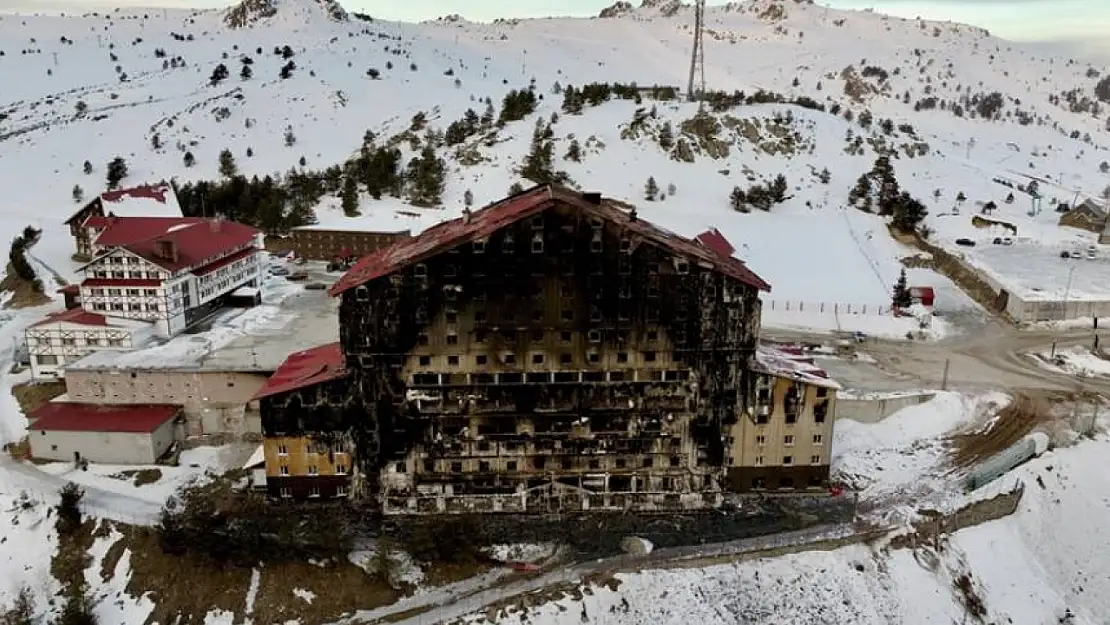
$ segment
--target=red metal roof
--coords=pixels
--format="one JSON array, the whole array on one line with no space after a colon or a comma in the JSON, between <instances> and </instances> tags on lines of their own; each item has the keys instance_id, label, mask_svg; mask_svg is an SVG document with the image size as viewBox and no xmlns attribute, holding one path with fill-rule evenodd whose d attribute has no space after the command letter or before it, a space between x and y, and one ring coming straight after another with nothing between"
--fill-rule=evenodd
<instances>
[{"instance_id":1,"label":"red metal roof","mask_svg":"<svg viewBox=\"0 0 1110 625\"><path fill-rule=\"evenodd\" d=\"M198 218L176 217L103 217L95 216L90 218L84 223L91 228L103 229L95 240L95 244L106 247L114 247L159 236L176 226L205 223L204 219Z\"/></svg>"},{"instance_id":2,"label":"red metal roof","mask_svg":"<svg viewBox=\"0 0 1110 625\"><path fill-rule=\"evenodd\" d=\"M104 326L108 325L105 316L87 312L81 308L75 308L50 314L42 320L35 323L30 327L36 327L49 324L63 322L89 326Z\"/></svg>"},{"instance_id":3,"label":"red metal roof","mask_svg":"<svg viewBox=\"0 0 1110 625\"><path fill-rule=\"evenodd\" d=\"M716 228L712 228L698 235L695 239L697 242L712 250L724 258L730 258L736 250L729 242Z\"/></svg>"},{"instance_id":4,"label":"red metal roof","mask_svg":"<svg viewBox=\"0 0 1110 625\"><path fill-rule=\"evenodd\" d=\"M96 201L100 201L105 214L112 212L113 204L117 204L129 199L142 200L147 200L172 208L174 213L180 213L180 208L171 185L165 181L157 184L141 185L134 187L109 191L103 193L70 216L65 222L66 226L83 213ZM91 219L95 219L97 215L92 215L84 224L89 224Z\"/></svg>"},{"instance_id":5,"label":"red metal roof","mask_svg":"<svg viewBox=\"0 0 1110 625\"><path fill-rule=\"evenodd\" d=\"M760 290L769 291L771 286L749 269L738 259L720 256L715 252L697 243L641 219L633 219L630 214L614 206L611 201L591 202L575 191L554 185L540 185L474 212L469 218L463 217L443 222L414 237L404 239L364 257L328 290L333 296L469 241L486 237L503 228L542 211L555 203L570 205L587 214L601 218L688 259L710 265L717 271Z\"/></svg>"},{"instance_id":6,"label":"red metal roof","mask_svg":"<svg viewBox=\"0 0 1110 625\"><path fill-rule=\"evenodd\" d=\"M199 276L208 274L244 258L260 252L257 248L252 247L224 257L200 268L193 271L194 274Z\"/></svg>"},{"instance_id":7,"label":"red metal roof","mask_svg":"<svg viewBox=\"0 0 1110 625\"><path fill-rule=\"evenodd\" d=\"M170 271L193 268L207 261L220 260L222 256L237 252L245 246L251 245L258 233L255 228L235 222L217 219L148 217L105 217L106 227L95 240L97 246L122 248ZM158 253L159 242L170 241L176 249L177 261L165 258Z\"/></svg>"},{"instance_id":8,"label":"red metal roof","mask_svg":"<svg viewBox=\"0 0 1110 625\"><path fill-rule=\"evenodd\" d=\"M174 417L181 411L179 406L154 404L146 405L103 405L68 402L49 402L30 413L29 417L35 421L31 429L38 431L126 432L131 433L150 433Z\"/></svg>"},{"instance_id":9,"label":"red metal roof","mask_svg":"<svg viewBox=\"0 0 1110 625\"><path fill-rule=\"evenodd\" d=\"M291 354L270 377L265 384L252 399L258 399L344 377L346 373L343 367L344 359L340 343L337 342Z\"/></svg>"},{"instance_id":10,"label":"red metal roof","mask_svg":"<svg viewBox=\"0 0 1110 625\"><path fill-rule=\"evenodd\" d=\"M69 294L79 294L80 286L81 285L75 283L69 284L57 290L58 293Z\"/></svg>"}]
</instances>

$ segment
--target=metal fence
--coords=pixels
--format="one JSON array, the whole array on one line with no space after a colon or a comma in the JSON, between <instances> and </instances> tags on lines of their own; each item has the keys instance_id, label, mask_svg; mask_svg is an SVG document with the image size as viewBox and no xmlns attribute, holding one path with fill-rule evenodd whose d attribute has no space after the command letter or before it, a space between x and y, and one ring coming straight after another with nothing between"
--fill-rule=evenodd
<instances>
[{"instance_id":1,"label":"metal fence","mask_svg":"<svg viewBox=\"0 0 1110 625\"><path fill-rule=\"evenodd\" d=\"M827 302L809 302L798 300L764 300L763 304L764 310L791 312L805 312L870 316L888 316L892 314L891 305Z\"/></svg>"}]
</instances>

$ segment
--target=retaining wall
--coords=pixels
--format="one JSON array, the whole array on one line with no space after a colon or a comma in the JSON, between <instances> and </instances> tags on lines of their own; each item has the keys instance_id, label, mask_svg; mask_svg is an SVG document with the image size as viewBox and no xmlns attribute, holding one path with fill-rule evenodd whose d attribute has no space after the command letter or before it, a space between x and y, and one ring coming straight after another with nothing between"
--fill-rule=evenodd
<instances>
[{"instance_id":1,"label":"retaining wall","mask_svg":"<svg viewBox=\"0 0 1110 625\"><path fill-rule=\"evenodd\" d=\"M930 401L935 397L935 393L921 393L920 394L889 396L880 396L873 398L846 398L838 397L836 405L836 420L849 419L864 423L876 423L885 419L901 409L921 404Z\"/></svg>"}]
</instances>

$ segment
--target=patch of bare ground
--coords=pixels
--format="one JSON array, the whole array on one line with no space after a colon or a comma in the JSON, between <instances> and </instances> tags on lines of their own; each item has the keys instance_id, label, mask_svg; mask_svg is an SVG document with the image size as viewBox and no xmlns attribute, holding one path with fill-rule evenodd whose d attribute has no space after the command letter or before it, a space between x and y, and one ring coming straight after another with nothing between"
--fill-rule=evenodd
<instances>
[{"instance_id":1,"label":"patch of bare ground","mask_svg":"<svg viewBox=\"0 0 1110 625\"><path fill-rule=\"evenodd\" d=\"M51 299L44 291L41 282L37 280L27 280L20 277L10 262L6 265L4 277L0 281L0 292L10 293L10 298L4 303L4 308L18 309L39 306L49 303Z\"/></svg>"},{"instance_id":2,"label":"patch of bare ground","mask_svg":"<svg viewBox=\"0 0 1110 625\"><path fill-rule=\"evenodd\" d=\"M121 479L125 479L133 482L136 487L154 483L161 479L163 475L161 470L156 468L148 468L150 469L132 470L125 470L117 474ZM115 474L113 477L117 477Z\"/></svg>"},{"instance_id":3,"label":"patch of bare ground","mask_svg":"<svg viewBox=\"0 0 1110 625\"><path fill-rule=\"evenodd\" d=\"M986 428L957 434L950 438L953 464L959 467L969 467L979 463L1009 447L1028 434L1037 426L1053 419L1049 396L1023 393L1015 396L1011 403L998 412Z\"/></svg>"},{"instance_id":4,"label":"patch of bare ground","mask_svg":"<svg viewBox=\"0 0 1110 625\"><path fill-rule=\"evenodd\" d=\"M402 593L377 576L372 576L350 563L333 561L325 563L293 563L268 565L261 570L261 580L252 615L254 622L275 623L298 620L302 623L328 623L359 610L376 608L392 604L401 598ZM315 597L310 604L294 594L293 589L302 589L314 593Z\"/></svg>"},{"instance_id":5,"label":"patch of bare ground","mask_svg":"<svg viewBox=\"0 0 1110 625\"><path fill-rule=\"evenodd\" d=\"M19 404L21 409L25 415L38 408L55 398L60 396L66 392L65 383L56 381L40 382L31 381L12 386L11 392Z\"/></svg>"},{"instance_id":6,"label":"patch of bare ground","mask_svg":"<svg viewBox=\"0 0 1110 625\"><path fill-rule=\"evenodd\" d=\"M488 622L495 623L499 622L509 615L520 613L527 613L530 609L539 607L567 597L579 602L585 596L594 594L594 588L603 587L613 592L619 588L621 581L609 573L599 572L584 576L581 580L553 585L540 590L507 597L486 607L484 613ZM462 620L455 620L452 625L461 624ZM583 618L583 622L588 622L588 615ZM527 618L521 619L527 623Z\"/></svg>"}]
</instances>

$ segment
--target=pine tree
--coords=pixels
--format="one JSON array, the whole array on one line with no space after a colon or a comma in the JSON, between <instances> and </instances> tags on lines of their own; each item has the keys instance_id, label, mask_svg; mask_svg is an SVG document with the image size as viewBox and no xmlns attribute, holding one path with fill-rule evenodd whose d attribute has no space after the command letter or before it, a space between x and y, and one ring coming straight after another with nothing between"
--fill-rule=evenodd
<instances>
[{"instance_id":1,"label":"pine tree","mask_svg":"<svg viewBox=\"0 0 1110 625\"><path fill-rule=\"evenodd\" d=\"M667 189L667 195L669 196L673 196L677 193L677 188L675 184L673 183L669 183Z\"/></svg>"},{"instance_id":2,"label":"pine tree","mask_svg":"<svg viewBox=\"0 0 1110 625\"><path fill-rule=\"evenodd\" d=\"M660 129L658 137L658 142L661 148L665 150L670 150L674 145L674 138L673 129L670 122L666 120Z\"/></svg>"},{"instance_id":3,"label":"pine tree","mask_svg":"<svg viewBox=\"0 0 1110 625\"><path fill-rule=\"evenodd\" d=\"M734 186L730 194L730 205L734 210L744 212L749 212L745 204L746 198L744 191L738 186Z\"/></svg>"},{"instance_id":4,"label":"pine tree","mask_svg":"<svg viewBox=\"0 0 1110 625\"><path fill-rule=\"evenodd\" d=\"M526 157L520 172L521 176L526 179L538 184L551 183L561 183L566 181L567 175L562 172L557 172L553 170L554 147L551 140L552 132L549 125L545 124L543 118L538 118L533 133L530 152Z\"/></svg>"},{"instance_id":5,"label":"pine tree","mask_svg":"<svg viewBox=\"0 0 1110 625\"><path fill-rule=\"evenodd\" d=\"M284 143L286 147L292 147L296 142L296 137L294 133L291 125L286 128L284 135Z\"/></svg>"},{"instance_id":6,"label":"pine tree","mask_svg":"<svg viewBox=\"0 0 1110 625\"><path fill-rule=\"evenodd\" d=\"M186 152L183 157L183 163L186 168L191 168L195 163L195 157L192 152Z\"/></svg>"},{"instance_id":7,"label":"pine tree","mask_svg":"<svg viewBox=\"0 0 1110 625\"><path fill-rule=\"evenodd\" d=\"M893 288L892 301L892 306L897 309L905 309L912 305L912 298L907 283L907 277L905 268L903 268Z\"/></svg>"},{"instance_id":8,"label":"pine tree","mask_svg":"<svg viewBox=\"0 0 1110 625\"><path fill-rule=\"evenodd\" d=\"M245 81L251 79L253 74L253 71L249 65L243 65L240 74L240 78Z\"/></svg>"},{"instance_id":9,"label":"pine tree","mask_svg":"<svg viewBox=\"0 0 1110 625\"><path fill-rule=\"evenodd\" d=\"M564 159L576 162L581 162L582 154L581 147L577 139L572 139L565 154Z\"/></svg>"},{"instance_id":10,"label":"pine tree","mask_svg":"<svg viewBox=\"0 0 1110 625\"><path fill-rule=\"evenodd\" d=\"M151 146L153 150L157 150L161 149L162 145L161 139L159 133L154 133L151 138Z\"/></svg>"},{"instance_id":11,"label":"pine tree","mask_svg":"<svg viewBox=\"0 0 1110 625\"><path fill-rule=\"evenodd\" d=\"M83 172L87 175L91 174L93 170L93 166L90 161L86 160L83 165Z\"/></svg>"},{"instance_id":12,"label":"pine tree","mask_svg":"<svg viewBox=\"0 0 1110 625\"><path fill-rule=\"evenodd\" d=\"M439 205L445 187L446 165L443 159L439 158L432 146L426 145L422 150L420 156L411 160L408 166L406 177L409 183L409 200L413 205L427 207Z\"/></svg>"},{"instance_id":13,"label":"pine tree","mask_svg":"<svg viewBox=\"0 0 1110 625\"><path fill-rule=\"evenodd\" d=\"M230 179L238 174L237 165L231 150L226 148L219 153L219 174L225 178Z\"/></svg>"},{"instance_id":14,"label":"pine tree","mask_svg":"<svg viewBox=\"0 0 1110 625\"><path fill-rule=\"evenodd\" d=\"M508 188L508 195L515 195L523 192L524 188L520 182L515 182Z\"/></svg>"},{"instance_id":15,"label":"pine tree","mask_svg":"<svg viewBox=\"0 0 1110 625\"><path fill-rule=\"evenodd\" d=\"M84 197L84 191L79 185L75 185L72 190L72 196L76 204L77 203L81 203Z\"/></svg>"},{"instance_id":16,"label":"pine tree","mask_svg":"<svg viewBox=\"0 0 1110 625\"><path fill-rule=\"evenodd\" d=\"M967 199L965 194L961 191L956 195L956 200L957 204L962 205L966 200Z\"/></svg>"},{"instance_id":17,"label":"pine tree","mask_svg":"<svg viewBox=\"0 0 1110 625\"><path fill-rule=\"evenodd\" d=\"M644 192L646 201L654 201L659 194L660 191L658 186L654 177L649 177L646 183Z\"/></svg>"},{"instance_id":18,"label":"pine tree","mask_svg":"<svg viewBox=\"0 0 1110 625\"><path fill-rule=\"evenodd\" d=\"M829 184L831 180L831 174L827 168L823 168L818 177L820 182L824 184Z\"/></svg>"},{"instance_id":19,"label":"pine tree","mask_svg":"<svg viewBox=\"0 0 1110 625\"><path fill-rule=\"evenodd\" d=\"M118 188L119 184L128 174L128 167L126 161L121 157L117 156L108 163L106 181L109 190Z\"/></svg>"},{"instance_id":20,"label":"pine tree","mask_svg":"<svg viewBox=\"0 0 1110 625\"><path fill-rule=\"evenodd\" d=\"M464 194L464 205L467 207L471 207L473 204L473 195L471 190L467 189Z\"/></svg>"},{"instance_id":21,"label":"pine tree","mask_svg":"<svg viewBox=\"0 0 1110 625\"><path fill-rule=\"evenodd\" d=\"M360 214L358 209L359 203L358 189L357 182L354 176L350 174L344 177L341 198L341 206L346 216L351 217L357 216Z\"/></svg>"},{"instance_id":22,"label":"pine tree","mask_svg":"<svg viewBox=\"0 0 1110 625\"><path fill-rule=\"evenodd\" d=\"M486 107L480 119L481 127L487 129L492 126L493 123L497 116L497 113L491 101L487 101Z\"/></svg>"}]
</instances>

